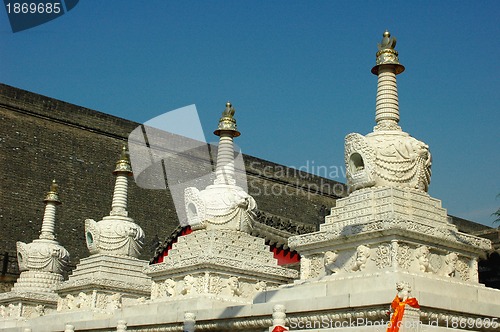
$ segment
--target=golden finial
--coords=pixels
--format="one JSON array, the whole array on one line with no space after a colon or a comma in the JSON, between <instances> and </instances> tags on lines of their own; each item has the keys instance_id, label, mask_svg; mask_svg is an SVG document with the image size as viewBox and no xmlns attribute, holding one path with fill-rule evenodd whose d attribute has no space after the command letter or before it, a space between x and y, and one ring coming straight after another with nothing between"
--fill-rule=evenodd
<instances>
[{"instance_id":1,"label":"golden finial","mask_svg":"<svg viewBox=\"0 0 500 332\"><path fill-rule=\"evenodd\" d=\"M386 65L390 65L394 66L396 75L402 73L405 69L405 67L399 63L398 53L395 49L396 43L396 38L391 36L390 32L387 30L383 33L383 37L381 43L377 44L378 50L376 54L376 66L373 67L371 71L373 74L378 75L379 67Z\"/></svg>"},{"instance_id":2,"label":"golden finial","mask_svg":"<svg viewBox=\"0 0 500 332\"><path fill-rule=\"evenodd\" d=\"M236 137L240 136L240 132L237 129L236 121L234 117L235 110L229 100L226 104L226 107L222 114L222 116L219 121L218 128L214 132L215 135L220 136L222 132L228 132L233 136L231 137Z\"/></svg>"},{"instance_id":3,"label":"golden finial","mask_svg":"<svg viewBox=\"0 0 500 332\"><path fill-rule=\"evenodd\" d=\"M134 173L132 173L131 164L129 158L128 152L125 144L123 144L120 156L120 161L119 159L116 163L115 171L114 169L113 174L116 174L121 172L126 173L126 175L130 176Z\"/></svg>"},{"instance_id":4,"label":"golden finial","mask_svg":"<svg viewBox=\"0 0 500 332\"><path fill-rule=\"evenodd\" d=\"M55 179L54 179L51 184L50 189L49 193L48 191L45 197L44 202L53 202L59 205L62 202L59 200L58 193L58 184L57 184Z\"/></svg>"}]
</instances>

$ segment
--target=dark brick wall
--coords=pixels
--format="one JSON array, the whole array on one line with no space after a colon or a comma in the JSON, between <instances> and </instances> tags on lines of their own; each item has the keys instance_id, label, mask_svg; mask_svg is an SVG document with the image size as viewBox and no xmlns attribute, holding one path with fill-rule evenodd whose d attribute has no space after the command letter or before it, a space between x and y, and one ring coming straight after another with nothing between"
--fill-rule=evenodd
<instances>
[{"instance_id":1,"label":"dark brick wall","mask_svg":"<svg viewBox=\"0 0 500 332\"><path fill-rule=\"evenodd\" d=\"M71 253L73 265L81 258L88 256L84 235L84 220L88 218L98 220L109 214L115 177L111 173L118 158L121 146L128 136L139 124L5 85L0 84L0 220L2 226L0 234L0 252L15 251L15 241L30 242L39 236L44 206L43 199L53 178L59 183L60 197L63 203L57 210L56 230L58 241ZM249 192L253 194L261 210L299 222L317 225L335 202L334 187L337 195L343 195L344 186L336 182L287 169L282 166L253 157L244 156L249 178ZM131 178L129 189L129 214L146 232L146 244L142 259L149 259L153 253L152 242L166 238L179 223L169 190L148 190L139 188ZM199 169L213 168L213 161L199 161Z\"/></svg>"}]
</instances>

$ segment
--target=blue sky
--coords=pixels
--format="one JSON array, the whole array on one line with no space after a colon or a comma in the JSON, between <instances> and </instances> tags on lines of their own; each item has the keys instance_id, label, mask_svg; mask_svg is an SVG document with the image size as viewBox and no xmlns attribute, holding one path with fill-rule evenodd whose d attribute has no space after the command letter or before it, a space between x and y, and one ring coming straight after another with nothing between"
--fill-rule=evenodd
<instances>
[{"instance_id":1,"label":"blue sky","mask_svg":"<svg viewBox=\"0 0 500 332\"><path fill-rule=\"evenodd\" d=\"M494 219L491 215L500 205L499 147L500 103L500 1L396 1L385 3L370 1L164 1L82 0L73 10L47 24L12 34L5 10L0 10L0 81L10 85L139 122L190 104L196 104L208 141L216 140L211 134L228 99L234 104L241 136L236 141L245 153L290 166L307 166L314 172L320 166L343 168L343 139L350 132L368 133L374 128L376 77L370 73L382 34L386 28L398 39L399 60L407 69L398 77L401 123L403 130L430 145L433 156L431 195L442 200L449 213L490 225ZM340 171L338 181L345 181Z\"/></svg>"}]
</instances>

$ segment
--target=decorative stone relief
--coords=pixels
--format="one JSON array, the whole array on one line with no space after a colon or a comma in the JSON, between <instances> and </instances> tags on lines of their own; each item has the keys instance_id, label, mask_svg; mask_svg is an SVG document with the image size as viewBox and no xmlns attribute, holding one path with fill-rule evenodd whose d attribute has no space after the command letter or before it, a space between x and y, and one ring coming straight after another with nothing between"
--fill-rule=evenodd
<instances>
[{"instance_id":1,"label":"decorative stone relief","mask_svg":"<svg viewBox=\"0 0 500 332\"><path fill-rule=\"evenodd\" d=\"M307 278L315 278L321 276L324 271L324 262L323 255L321 254L316 254L311 256L310 255L309 266L309 277Z\"/></svg>"},{"instance_id":2,"label":"decorative stone relief","mask_svg":"<svg viewBox=\"0 0 500 332\"><path fill-rule=\"evenodd\" d=\"M459 232L451 227L444 225L441 227L432 226L430 220L418 221L411 219L405 219L388 215L386 219L383 215L373 215L370 211L368 219L359 218L352 216L341 215L343 222L328 221L320 226L321 231L302 235L290 237L288 243L290 248L300 250L305 247L312 247L317 243L325 243L334 240L342 240L349 236L378 231L390 231L403 236L420 239L425 239L426 241L453 244L453 246L459 246L464 250L483 251L490 250L492 242L486 239ZM331 210L335 211L337 207Z\"/></svg>"},{"instance_id":3,"label":"decorative stone relief","mask_svg":"<svg viewBox=\"0 0 500 332\"><path fill-rule=\"evenodd\" d=\"M351 191L374 186L386 186L407 187L427 191L430 181L431 156L427 145L402 132L387 134L380 132L366 136L354 133L346 136L345 145L346 176L348 181L348 185Z\"/></svg>"},{"instance_id":4,"label":"decorative stone relief","mask_svg":"<svg viewBox=\"0 0 500 332\"><path fill-rule=\"evenodd\" d=\"M444 257L444 264L443 269L442 269L440 274L444 276L451 277L455 277L456 271L456 267L458 259L458 255L455 253L451 252Z\"/></svg>"},{"instance_id":5,"label":"decorative stone relief","mask_svg":"<svg viewBox=\"0 0 500 332\"><path fill-rule=\"evenodd\" d=\"M22 305L21 303L16 304L10 303L10 304L6 306L4 305L0 305L0 318L16 318L21 317L21 313Z\"/></svg>"},{"instance_id":6,"label":"decorative stone relief","mask_svg":"<svg viewBox=\"0 0 500 332\"><path fill-rule=\"evenodd\" d=\"M409 246L404 244L400 244L398 248L398 265L402 268L408 270L409 270L412 263L414 259L412 255L411 256L411 251Z\"/></svg>"},{"instance_id":7,"label":"decorative stone relief","mask_svg":"<svg viewBox=\"0 0 500 332\"><path fill-rule=\"evenodd\" d=\"M38 304L40 305L21 304L21 316L24 318L34 318L44 316L46 313L46 308L44 305Z\"/></svg>"},{"instance_id":8,"label":"decorative stone relief","mask_svg":"<svg viewBox=\"0 0 500 332\"><path fill-rule=\"evenodd\" d=\"M356 250L356 257L354 262L354 266L352 267L352 271L361 271L365 269L366 265L371 254L370 249L370 248L364 245L359 245Z\"/></svg>"},{"instance_id":9,"label":"decorative stone relief","mask_svg":"<svg viewBox=\"0 0 500 332\"><path fill-rule=\"evenodd\" d=\"M72 294L67 294L64 298L60 298L57 310L60 311L85 310L92 309L98 309L109 312L122 308L123 304L123 295L117 292L113 293L105 293L94 290L92 293L88 294L84 292L80 292L76 295Z\"/></svg>"},{"instance_id":10,"label":"decorative stone relief","mask_svg":"<svg viewBox=\"0 0 500 332\"><path fill-rule=\"evenodd\" d=\"M429 257L429 264L428 271L434 273L442 268L443 264L443 259L440 254L434 253L430 253L428 257Z\"/></svg>"},{"instance_id":11,"label":"decorative stone relief","mask_svg":"<svg viewBox=\"0 0 500 332\"><path fill-rule=\"evenodd\" d=\"M336 273L339 272L339 267L335 264L338 258L338 253L336 252L328 251L324 253L324 261L325 275L331 275Z\"/></svg>"},{"instance_id":12,"label":"decorative stone relief","mask_svg":"<svg viewBox=\"0 0 500 332\"><path fill-rule=\"evenodd\" d=\"M430 252L427 246L424 245L419 247L415 250L415 258L417 259L419 266L419 270L422 272L429 272L431 271L429 259Z\"/></svg>"},{"instance_id":13,"label":"decorative stone relief","mask_svg":"<svg viewBox=\"0 0 500 332\"><path fill-rule=\"evenodd\" d=\"M229 288L229 290L231 295L234 296L238 297L242 295L242 291L240 285L239 279L236 277L233 276L228 279L227 287Z\"/></svg>"},{"instance_id":14,"label":"decorative stone relief","mask_svg":"<svg viewBox=\"0 0 500 332\"><path fill-rule=\"evenodd\" d=\"M195 278L191 275L186 275L183 280L183 287L181 293L183 295L190 295L195 294L197 293L196 284L196 278Z\"/></svg>"},{"instance_id":15,"label":"decorative stone relief","mask_svg":"<svg viewBox=\"0 0 500 332\"><path fill-rule=\"evenodd\" d=\"M267 290L267 286L266 282L262 281L260 281L255 284L255 291L258 292L263 292Z\"/></svg>"},{"instance_id":16,"label":"decorative stone relief","mask_svg":"<svg viewBox=\"0 0 500 332\"><path fill-rule=\"evenodd\" d=\"M67 250L61 246L56 241L44 240L34 240L33 242L28 244L21 242L17 242L18 262L20 271L25 271L29 270L36 271L43 271L61 274L65 272L69 259L69 254Z\"/></svg>"},{"instance_id":17,"label":"decorative stone relief","mask_svg":"<svg viewBox=\"0 0 500 332\"><path fill-rule=\"evenodd\" d=\"M348 182L350 191L362 188L374 186L375 184L375 167L376 151L370 146L369 146L364 136L356 133L351 133L346 136L345 141L345 153L346 175Z\"/></svg>"},{"instance_id":18,"label":"decorative stone relief","mask_svg":"<svg viewBox=\"0 0 500 332\"><path fill-rule=\"evenodd\" d=\"M255 200L239 187L235 186L216 185L212 185L201 191L193 187L186 188L185 193L185 198L186 212L188 216L188 221L190 225L194 230L206 228L207 229L229 229L245 231L250 231L251 225L249 211L256 208Z\"/></svg>"},{"instance_id":19,"label":"decorative stone relief","mask_svg":"<svg viewBox=\"0 0 500 332\"><path fill-rule=\"evenodd\" d=\"M85 229L87 246L91 254L104 254L128 256L135 257L139 257L144 241L144 232L131 218L125 217L114 216L112 217L104 217L102 221L97 222L91 219L85 219Z\"/></svg>"},{"instance_id":20,"label":"decorative stone relief","mask_svg":"<svg viewBox=\"0 0 500 332\"><path fill-rule=\"evenodd\" d=\"M211 293L216 294L216 295L220 294L223 288L224 288L223 281L220 276L211 276L210 279L210 286Z\"/></svg>"},{"instance_id":21,"label":"decorative stone relief","mask_svg":"<svg viewBox=\"0 0 500 332\"><path fill-rule=\"evenodd\" d=\"M115 293L107 297L106 306L106 310L111 311L113 311L122 307L122 294L118 293Z\"/></svg>"},{"instance_id":22,"label":"decorative stone relief","mask_svg":"<svg viewBox=\"0 0 500 332\"><path fill-rule=\"evenodd\" d=\"M468 281L472 278L471 277L469 262L465 257L461 257L457 260L456 265L456 276L462 280L464 281Z\"/></svg>"},{"instance_id":23,"label":"decorative stone relief","mask_svg":"<svg viewBox=\"0 0 500 332\"><path fill-rule=\"evenodd\" d=\"M388 244L382 244L377 247L375 251L376 255L372 258L375 262L377 268L382 269L391 266L391 246ZM357 256L359 256L359 252L358 251ZM369 254L369 248L368 250L368 256Z\"/></svg>"}]
</instances>

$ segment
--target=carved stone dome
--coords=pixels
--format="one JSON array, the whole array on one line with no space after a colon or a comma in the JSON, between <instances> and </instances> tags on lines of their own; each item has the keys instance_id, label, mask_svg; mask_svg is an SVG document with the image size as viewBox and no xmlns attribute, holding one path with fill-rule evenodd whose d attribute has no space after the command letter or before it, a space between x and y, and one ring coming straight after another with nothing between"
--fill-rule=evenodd
<instances>
[{"instance_id":1,"label":"carved stone dome","mask_svg":"<svg viewBox=\"0 0 500 332\"><path fill-rule=\"evenodd\" d=\"M30 243L17 242L17 253L19 269L21 271L42 271L60 274L64 273L69 262L70 257L69 252L56 241L43 239L37 239Z\"/></svg>"},{"instance_id":2,"label":"carved stone dome","mask_svg":"<svg viewBox=\"0 0 500 332\"><path fill-rule=\"evenodd\" d=\"M141 227L134 223L132 219L127 217L113 216L108 216L97 222L91 219L85 220L85 230L87 246L91 254L102 254L124 256L139 257L144 241L145 235Z\"/></svg>"}]
</instances>

